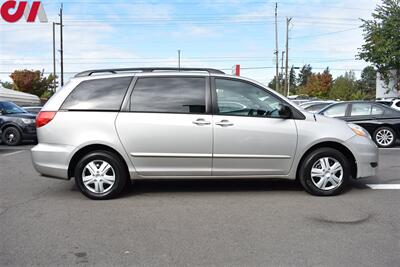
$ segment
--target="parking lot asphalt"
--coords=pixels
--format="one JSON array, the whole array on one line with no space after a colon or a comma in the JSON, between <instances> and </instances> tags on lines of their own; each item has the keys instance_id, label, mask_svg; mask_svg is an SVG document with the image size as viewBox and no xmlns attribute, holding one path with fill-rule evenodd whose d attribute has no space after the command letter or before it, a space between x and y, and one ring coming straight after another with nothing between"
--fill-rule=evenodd
<instances>
[{"instance_id":1,"label":"parking lot asphalt","mask_svg":"<svg viewBox=\"0 0 400 267\"><path fill-rule=\"evenodd\" d=\"M306 194L297 183L289 181L246 180L202 181L136 181L121 198L107 201L93 201L86 198L77 191L73 181L54 180L41 177L34 171L30 157L29 146L10 148L0 145L0 266L185 266L392 266L400 266L400 190L374 190L368 185L375 184L393 185L400 184L400 148L380 150L380 168L377 176L353 182L353 187L342 195L334 197L316 197Z\"/></svg>"}]
</instances>

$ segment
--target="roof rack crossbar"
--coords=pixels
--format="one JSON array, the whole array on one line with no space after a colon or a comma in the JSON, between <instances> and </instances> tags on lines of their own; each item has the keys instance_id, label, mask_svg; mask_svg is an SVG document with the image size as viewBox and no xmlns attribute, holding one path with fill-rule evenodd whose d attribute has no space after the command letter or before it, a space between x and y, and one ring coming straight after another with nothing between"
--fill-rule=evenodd
<instances>
[{"instance_id":1,"label":"roof rack crossbar","mask_svg":"<svg viewBox=\"0 0 400 267\"><path fill-rule=\"evenodd\" d=\"M85 77L90 76L94 74L101 73L107 73L116 74L119 72L139 72L137 71L144 72L166 71L200 71L207 72L210 74L225 74L223 71L215 69L209 68L179 68L167 67L163 68L161 67L158 67L154 68L123 68L111 69L107 69L89 70L81 72L75 75L75 77Z\"/></svg>"}]
</instances>

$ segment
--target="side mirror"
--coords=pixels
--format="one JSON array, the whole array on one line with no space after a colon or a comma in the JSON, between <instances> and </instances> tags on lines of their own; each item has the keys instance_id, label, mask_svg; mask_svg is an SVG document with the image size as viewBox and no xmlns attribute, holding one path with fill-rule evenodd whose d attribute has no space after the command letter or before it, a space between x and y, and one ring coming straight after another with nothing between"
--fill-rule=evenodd
<instances>
[{"instance_id":1,"label":"side mirror","mask_svg":"<svg viewBox=\"0 0 400 267\"><path fill-rule=\"evenodd\" d=\"M0 115L4 115L3 109L2 111L0 108Z\"/></svg>"},{"instance_id":2,"label":"side mirror","mask_svg":"<svg viewBox=\"0 0 400 267\"><path fill-rule=\"evenodd\" d=\"M292 112L290 108L288 106L283 104L279 104L278 109L277 107L278 111L278 112L281 118L286 119L288 119L292 117Z\"/></svg>"}]
</instances>

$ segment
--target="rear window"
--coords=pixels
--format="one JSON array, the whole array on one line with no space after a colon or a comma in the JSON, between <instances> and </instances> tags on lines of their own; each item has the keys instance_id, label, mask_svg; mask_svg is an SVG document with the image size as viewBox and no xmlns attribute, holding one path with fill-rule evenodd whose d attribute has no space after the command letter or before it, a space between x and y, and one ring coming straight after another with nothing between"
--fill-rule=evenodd
<instances>
[{"instance_id":1,"label":"rear window","mask_svg":"<svg viewBox=\"0 0 400 267\"><path fill-rule=\"evenodd\" d=\"M206 109L206 85L205 78L201 77L159 77L155 78L142 78L138 79L131 96L131 101L130 110L136 112L148 112L171 113L205 113Z\"/></svg>"},{"instance_id":2,"label":"rear window","mask_svg":"<svg viewBox=\"0 0 400 267\"><path fill-rule=\"evenodd\" d=\"M67 110L80 110L103 111L119 111L123 101L124 97L132 79L132 77L125 77L123 78L114 78L90 80L80 83L71 93L63 104L62 109Z\"/></svg>"}]
</instances>

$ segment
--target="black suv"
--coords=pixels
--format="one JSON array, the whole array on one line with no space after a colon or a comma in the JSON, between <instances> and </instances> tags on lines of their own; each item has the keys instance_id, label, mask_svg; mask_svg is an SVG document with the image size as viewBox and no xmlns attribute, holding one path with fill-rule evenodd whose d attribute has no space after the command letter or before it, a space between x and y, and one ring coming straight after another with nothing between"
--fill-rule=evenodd
<instances>
[{"instance_id":1,"label":"black suv","mask_svg":"<svg viewBox=\"0 0 400 267\"><path fill-rule=\"evenodd\" d=\"M11 102L0 101L0 129L1 139L2 143L10 146L14 146L20 144L24 140L37 140L35 121L36 116L33 114L27 112L20 107L15 104Z\"/></svg>"}]
</instances>

